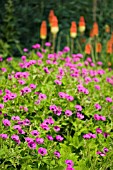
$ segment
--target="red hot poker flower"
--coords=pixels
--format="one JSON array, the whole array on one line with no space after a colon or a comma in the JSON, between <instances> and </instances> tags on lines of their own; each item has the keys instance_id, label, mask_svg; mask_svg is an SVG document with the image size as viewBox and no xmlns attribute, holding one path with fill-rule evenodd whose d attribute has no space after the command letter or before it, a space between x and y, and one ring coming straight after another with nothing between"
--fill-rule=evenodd
<instances>
[{"instance_id":1,"label":"red hot poker flower","mask_svg":"<svg viewBox=\"0 0 113 170\"><path fill-rule=\"evenodd\" d=\"M42 23L40 29L40 38L42 39L46 39L47 35L47 28L46 21L42 21Z\"/></svg>"}]
</instances>

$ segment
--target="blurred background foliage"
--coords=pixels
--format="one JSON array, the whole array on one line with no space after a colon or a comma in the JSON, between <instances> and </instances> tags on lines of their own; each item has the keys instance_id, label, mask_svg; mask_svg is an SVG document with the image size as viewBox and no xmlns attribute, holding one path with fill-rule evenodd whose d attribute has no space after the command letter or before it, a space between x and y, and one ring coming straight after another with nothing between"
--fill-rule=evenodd
<instances>
[{"instance_id":1,"label":"blurred background foliage","mask_svg":"<svg viewBox=\"0 0 113 170\"><path fill-rule=\"evenodd\" d=\"M113 31L113 1L111 0L84 0L86 1L80 0L0 0L0 53L5 50L6 56L11 54L19 56L18 55L18 51L21 52L21 49L25 47L30 48L33 44L38 43L40 43L40 27L42 20L46 20L48 25L48 31L49 33L49 29L48 18L49 12L52 8L55 12L55 14L58 18L59 24L59 30L60 30L58 34L62 36L62 42L60 46L61 50L66 44L66 36L69 35L69 32L71 21L76 21L78 25L78 22L80 17L82 14L85 18L87 30L86 28L86 36L89 36L89 32L91 28L94 21L96 20L99 24L99 28L100 36L105 26L105 24L110 24L109 25ZM47 41L49 40L49 36L48 35Z\"/></svg>"}]
</instances>

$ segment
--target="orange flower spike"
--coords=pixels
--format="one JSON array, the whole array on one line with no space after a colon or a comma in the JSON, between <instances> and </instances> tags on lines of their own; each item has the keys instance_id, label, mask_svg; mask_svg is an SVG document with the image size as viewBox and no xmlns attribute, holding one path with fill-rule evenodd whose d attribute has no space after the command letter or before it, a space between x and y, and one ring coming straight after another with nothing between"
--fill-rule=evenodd
<instances>
[{"instance_id":1,"label":"orange flower spike","mask_svg":"<svg viewBox=\"0 0 113 170\"><path fill-rule=\"evenodd\" d=\"M73 21L71 24L70 31L70 37L72 38L76 38L77 34L77 29L76 22Z\"/></svg>"},{"instance_id":2,"label":"orange flower spike","mask_svg":"<svg viewBox=\"0 0 113 170\"><path fill-rule=\"evenodd\" d=\"M48 18L50 26L51 26L52 19L54 15L54 11L52 10L50 10L49 17Z\"/></svg>"},{"instance_id":3,"label":"orange flower spike","mask_svg":"<svg viewBox=\"0 0 113 170\"><path fill-rule=\"evenodd\" d=\"M102 49L102 47L101 43L97 43L96 46L96 51L97 53L101 53Z\"/></svg>"},{"instance_id":4,"label":"orange flower spike","mask_svg":"<svg viewBox=\"0 0 113 170\"><path fill-rule=\"evenodd\" d=\"M90 32L90 37L93 38L94 37L94 33L92 28Z\"/></svg>"},{"instance_id":5,"label":"orange flower spike","mask_svg":"<svg viewBox=\"0 0 113 170\"><path fill-rule=\"evenodd\" d=\"M47 28L46 21L42 21L42 23L40 29L40 38L42 39L46 39L47 35Z\"/></svg>"},{"instance_id":6,"label":"orange flower spike","mask_svg":"<svg viewBox=\"0 0 113 170\"><path fill-rule=\"evenodd\" d=\"M81 16L79 22L79 31L82 33L85 31L86 27L85 21L83 16Z\"/></svg>"},{"instance_id":7,"label":"orange flower spike","mask_svg":"<svg viewBox=\"0 0 113 170\"><path fill-rule=\"evenodd\" d=\"M93 27L93 32L94 36L98 36L99 32L98 26L97 22L94 22Z\"/></svg>"},{"instance_id":8,"label":"orange flower spike","mask_svg":"<svg viewBox=\"0 0 113 170\"><path fill-rule=\"evenodd\" d=\"M51 23L51 33L53 34L57 34L57 33L59 30L58 24L58 20L56 16L53 16Z\"/></svg>"},{"instance_id":9,"label":"orange flower spike","mask_svg":"<svg viewBox=\"0 0 113 170\"><path fill-rule=\"evenodd\" d=\"M87 54L91 54L91 44L86 44L85 49L85 53Z\"/></svg>"},{"instance_id":10,"label":"orange flower spike","mask_svg":"<svg viewBox=\"0 0 113 170\"><path fill-rule=\"evenodd\" d=\"M109 54L112 54L112 42L109 40L107 43L107 51L105 51Z\"/></svg>"}]
</instances>

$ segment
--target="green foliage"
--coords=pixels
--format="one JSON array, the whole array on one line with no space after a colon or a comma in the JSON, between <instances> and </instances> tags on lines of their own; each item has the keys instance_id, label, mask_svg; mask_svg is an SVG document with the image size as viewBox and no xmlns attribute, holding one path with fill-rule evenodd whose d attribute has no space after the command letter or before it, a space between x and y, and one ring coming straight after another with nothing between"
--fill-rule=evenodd
<instances>
[{"instance_id":1,"label":"green foliage","mask_svg":"<svg viewBox=\"0 0 113 170\"><path fill-rule=\"evenodd\" d=\"M47 56L50 52L46 46L46 51L44 54L41 48L37 50L33 50L28 53L21 53L28 58L23 63L25 67L21 68L18 64L22 64L22 60L14 58L10 61L4 59L0 64L0 65L3 70L0 69L0 89L2 92L0 99L0 104L4 104L4 108L0 108L0 134L5 134L9 135L7 139L2 139L2 136L0 135L0 169L3 170L45 170L66 170L65 160L72 160L74 163L74 168L78 170L96 170L100 169L105 170L107 169L112 170L113 164L113 160L111 159L113 156L113 141L112 143L113 136L112 132L113 126L113 106L112 108L113 102L107 102L105 97L111 97L113 101L112 92L113 91L112 80L113 70L109 71L108 69L103 70L101 66L92 67L89 65L85 66L82 60L75 63L72 58L66 57L68 53L63 53L61 56L57 55L59 57L50 59L51 63L56 60L58 64L47 64ZM44 143L40 144L36 143L36 148L30 149L28 144L25 140L25 137L30 137L36 142L35 138L40 137L44 139ZM40 125L43 121L47 120L51 115L54 123L48 125L50 129L45 131ZM25 133L23 134L13 127L21 121L24 122L26 118L30 120L30 124L26 125L20 125L20 127ZM9 90L16 95L15 99L6 101L3 100L6 95L6 90ZM80 82L89 91L89 95L77 91L77 86ZM59 116L49 108L51 105L55 105L61 107L62 111ZM81 114L85 116L83 119L78 118L76 114L78 112L75 107L76 103L83 107L82 108ZM65 92L67 96L72 95L73 99L72 101L59 97L59 92ZM32 83L37 87L31 90L29 93L21 93L25 87L29 87ZM47 155L41 156L38 152L39 147L43 147L47 149ZM105 116L106 120L104 121L94 119L94 114ZM37 92L47 95L47 99L40 99L40 103L35 102L39 100L39 96ZM89 133L95 134L96 136L89 139L84 139L83 135ZM63 75L62 76L61 85L55 84L56 77ZM18 141L13 141L11 137L15 134L19 136L20 143L17 144ZM8 126L3 125L3 119L8 119L12 123ZM37 61L37 51L43 54L43 58ZM39 135L37 136L31 134L31 130L38 130ZM60 135L64 138L60 142L56 140L56 135ZM102 108L101 110L97 110L94 105L98 102ZM70 110L73 114L68 117L65 113L66 110ZM54 154L55 151L59 151L61 155L58 159ZM20 121L11 119L14 116L20 116ZM71 76L73 71L78 72L78 77ZM102 152L106 155L103 156L96 154L97 150ZM102 129L102 134L97 134L96 130L98 128ZM51 135L55 140L48 140L46 135ZM47 66L50 73L49 75L43 70ZM56 132L54 126L60 126L60 131ZM26 67L26 64L36 61L36 63ZM100 85L100 90L95 90L95 85ZM103 136L105 132L109 134L108 138ZM25 84L19 83L19 80L24 80ZM104 147L108 148L108 152L104 152ZM94 81L94 77L98 79L99 83ZM109 76L111 84L106 81ZM97 74L95 76L90 73L93 71ZM28 111L19 108L23 108L27 107ZM28 73L29 73L29 77L23 77ZM15 76L19 73L20 78ZM90 82L85 81L90 78ZM41 64L37 63L42 60ZM102 75L98 74L103 71ZM56 57L56 55L49 55ZM5 67L7 70L3 71Z\"/></svg>"},{"instance_id":2,"label":"green foliage","mask_svg":"<svg viewBox=\"0 0 113 170\"><path fill-rule=\"evenodd\" d=\"M3 13L2 18L3 16L2 20L0 32L0 49L4 51L6 56L9 55L11 55L12 52L13 54L15 50L15 46L18 42L19 44L18 30L17 32L16 25L18 21L17 18L16 18L14 13L16 9L15 8L13 2L13 0L6 0L8 1L4 3L4 9L3 7L4 12L2 11Z\"/></svg>"}]
</instances>

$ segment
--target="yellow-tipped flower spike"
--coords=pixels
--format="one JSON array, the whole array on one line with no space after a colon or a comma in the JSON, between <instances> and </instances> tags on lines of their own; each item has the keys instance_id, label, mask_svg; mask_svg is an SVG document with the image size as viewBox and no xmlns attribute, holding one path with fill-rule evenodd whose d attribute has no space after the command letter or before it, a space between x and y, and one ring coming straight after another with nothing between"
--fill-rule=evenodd
<instances>
[{"instance_id":1,"label":"yellow-tipped flower spike","mask_svg":"<svg viewBox=\"0 0 113 170\"><path fill-rule=\"evenodd\" d=\"M51 23L51 33L55 35L55 33L56 35L59 30L58 24L58 20L56 16L53 16Z\"/></svg>"},{"instance_id":2,"label":"yellow-tipped flower spike","mask_svg":"<svg viewBox=\"0 0 113 170\"><path fill-rule=\"evenodd\" d=\"M86 26L85 21L83 16L81 16L79 22L79 29L80 33L83 33L85 31L86 27L85 24Z\"/></svg>"},{"instance_id":3,"label":"yellow-tipped flower spike","mask_svg":"<svg viewBox=\"0 0 113 170\"><path fill-rule=\"evenodd\" d=\"M72 38L76 38L77 34L77 29L76 22L73 21L71 24L70 33L70 37Z\"/></svg>"},{"instance_id":4,"label":"yellow-tipped flower spike","mask_svg":"<svg viewBox=\"0 0 113 170\"><path fill-rule=\"evenodd\" d=\"M42 39L46 39L47 35L47 28L46 21L42 21L42 23L40 29L40 38Z\"/></svg>"}]
</instances>

